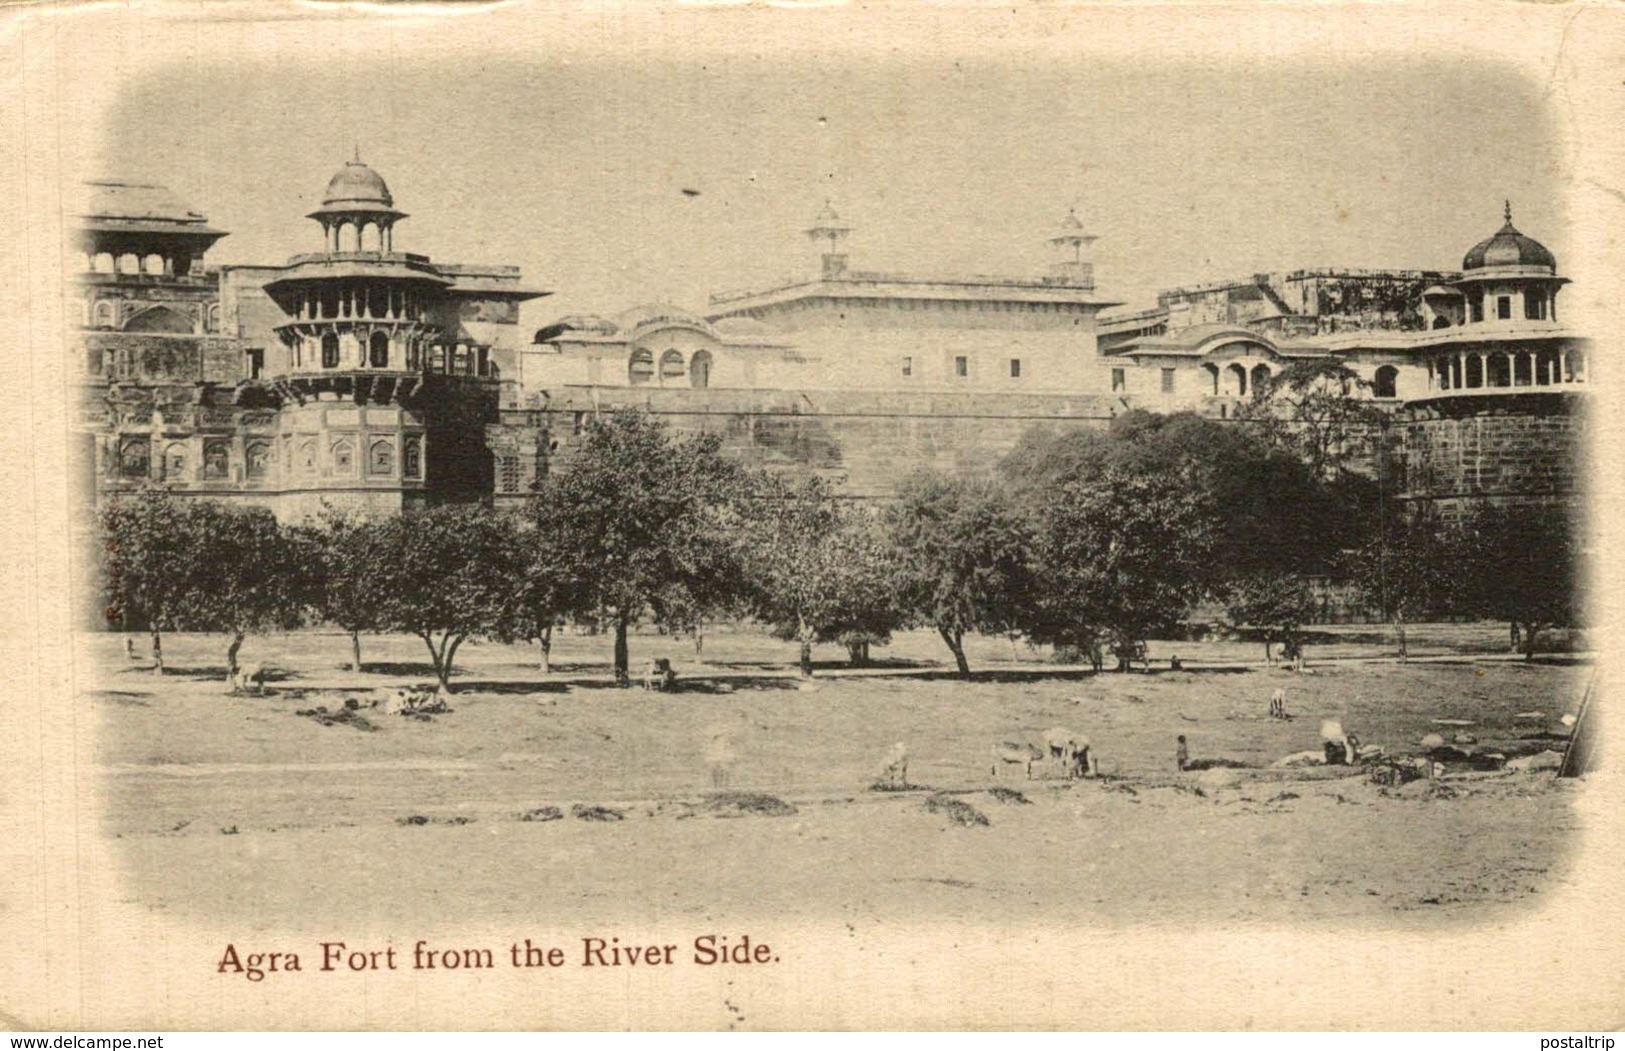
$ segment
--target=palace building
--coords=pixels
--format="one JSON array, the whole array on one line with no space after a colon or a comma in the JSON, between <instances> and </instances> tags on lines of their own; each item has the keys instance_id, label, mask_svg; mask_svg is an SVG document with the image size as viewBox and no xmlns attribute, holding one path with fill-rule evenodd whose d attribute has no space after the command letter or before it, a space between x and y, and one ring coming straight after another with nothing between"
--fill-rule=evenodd
<instances>
[{"instance_id":1,"label":"palace building","mask_svg":"<svg viewBox=\"0 0 1625 1051\"><path fill-rule=\"evenodd\" d=\"M1162 292L1153 308L1131 311L1097 291L1086 228L1073 211L1047 236L1054 258L1043 275L889 274L852 267L846 243L856 230L827 205L804 232L816 249L805 277L756 291L713 295L703 312L662 304L520 328L520 305L548 294L525 287L517 267L444 264L395 248L400 212L383 179L357 158L336 172L310 218L321 230L320 248L277 265L209 267L206 252L225 234L159 186L95 182L77 225L80 266L70 285L80 309L74 352L83 365L83 463L102 497L149 486L248 500L298 519L328 504L386 512L447 500L521 501L539 476L564 465L591 416L623 405L653 412L678 431L720 432L728 451L755 465L825 475L852 497L884 498L911 470L988 471L1031 427L1100 427L1127 410L1194 411L1223 420L1295 361L1334 359L1351 368L1392 416L1405 444L1405 496L1449 515L1480 499L1571 499L1578 487L1588 340L1562 323L1558 296L1566 283L1551 252L1513 226L1509 204L1502 229L1465 253L1460 271L1318 269L1266 274Z\"/></svg>"}]
</instances>

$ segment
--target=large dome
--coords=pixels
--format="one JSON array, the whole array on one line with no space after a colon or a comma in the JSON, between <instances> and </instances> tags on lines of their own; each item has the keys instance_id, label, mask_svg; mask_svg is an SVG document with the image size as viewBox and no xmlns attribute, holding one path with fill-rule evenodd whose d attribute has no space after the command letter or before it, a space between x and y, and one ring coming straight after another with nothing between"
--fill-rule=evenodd
<instances>
[{"instance_id":1,"label":"large dome","mask_svg":"<svg viewBox=\"0 0 1625 1051\"><path fill-rule=\"evenodd\" d=\"M1541 267L1556 271L1556 261L1552 253L1537 241L1524 235L1513 226L1509 206L1507 210L1505 224L1494 236L1474 246L1464 257L1462 269L1468 271L1492 267Z\"/></svg>"},{"instance_id":2,"label":"large dome","mask_svg":"<svg viewBox=\"0 0 1625 1051\"><path fill-rule=\"evenodd\" d=\"M324 207L367 205L393 207L393 200L385 182L380 175L358 160L345 162L344 167L332 177L325 191L322 203Z\"/></svg>"}]
</instances>

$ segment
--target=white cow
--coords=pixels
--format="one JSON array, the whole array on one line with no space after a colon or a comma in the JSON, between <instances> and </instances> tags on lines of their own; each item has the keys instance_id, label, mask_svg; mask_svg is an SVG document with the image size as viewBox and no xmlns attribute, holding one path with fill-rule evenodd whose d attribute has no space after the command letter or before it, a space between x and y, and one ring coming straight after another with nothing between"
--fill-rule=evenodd
<instances>
[{"instance_id":1,"label":"white cow","mask_svg":"<svg viewBox=\"0 0 1625 1051\"><path fill-rule=\"evenodd\" d=\"M1056 761L1068 779L1084 776L1091 771L1091 741L1085 736L1064 728L1054 727L1043 734L1044 748L1050 759Z\"/></svg>"},{"instance_id":2,"label":"white cow","mask_svg":"<svg viewBox=\"0 0 1625 1051\"><path fill-rule=\"evenodd\" d=\"M902 787L907 785L907 769L909 754L907 746L902 742L897 742L888 750L878 779L890 787Z\"/></svg>"},{"instance_id":3,"label":"white cow","mask_svg":"<svg viewBox=\"0 0 1625 1051\"><path fill-rule=\"evenodd\" d=\"M256 695L263 695L264 687L265 669L261 663L239 665L231 680L233 693L248 693L251 687Z\"/></svg>"},{"instance_id":4,"label":"white cow","mask_svg":"<svg viewBox=\"0 0 1625 1051\"><path fill-rule=\"evenodd\" d=\"M1018 764L1023 766L1029 780L1032 776L1032 763L1044 757L1045 753L1031 743L1003 741L993 745L991 750L992 760L991 776L997 779L1001 765Z\"/></svg>"}]
</instances>

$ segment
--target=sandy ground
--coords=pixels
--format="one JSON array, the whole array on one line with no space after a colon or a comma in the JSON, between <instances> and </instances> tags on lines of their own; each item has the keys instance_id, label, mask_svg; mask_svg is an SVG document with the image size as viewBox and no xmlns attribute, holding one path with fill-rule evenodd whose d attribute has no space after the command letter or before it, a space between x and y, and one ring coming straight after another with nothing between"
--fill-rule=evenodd
<instances>
[{"instance_id":1,"label":"sandy ground","mask_svg":"<svg viewBox=\"0 0 1625 1051\"><path fill-rule=\"evenodd\" d=\"M921 670L878 676L824 675L807 685L784 673L793 648L751 634L708 638L702 665L686 640L635 638L634 661L662 652L677 658L687 686L673 695L605 686L605 639L564 637L554 651L560 671L540 676L531 649L468 646L453 711L422 722L363 709L363 725L325 725L296 713L320 704L332 709L368 688L425 678L418 641L367 639L368 674L344 673L345 638L310 634L251 641L244 654L277 670L267 697L230 697L208 669L222 663L219 639L176 637L165 642L172 673L159 679L124 657L119 636L87 636L81 644L85 702L97 716L96 776L127 899L171 916L220 917L251 927L408 917L555 920L735 919L748 914L823 921L945 917L996 924L1041 914L1059 921L1153 925L1332 922L1378 928L1505 920L1561 889L1578 823L1571 804L1584 785L1537 775L1465 775L1391 790L1334 770L1265 771L1275 757L1317 746L1320 719L1335 716L1369 742L1405 751L1440 718L1467 720L1484 743L1526 736L1511 716L1535 709L1555 719L1576 704L1590 670L1582 662L1322 663L1305 675L1238 663L1260 658L1258 646L1161 644L1197 665L1140 675L1057 673L1008 640L978 640L971 657L984 673L971 683ZM989 769L991 742L1036 738L1055 725L1092 737L1103 777L1076 782ZM1504 627L1419 629L1425 653L1486 653L1503 647ZM729 791L771 794L795 809L776 817L705 806L723 778ZM888 746L908 743L910 791L870 789ZM1392 640L1357 628L1310 658L1379 656ZM1258 769L1178 773L1172 756L1182 732L1194 758L1228 758ZM947 792L987 817L987 826L963 826L924 805L933 790ZM897 663L939 661L929 636L912 635L888 652ZM1284 686L1293 721L1268 719L1268 698ZM621 821L572 818L576 804L615 809ZM559 807L561 820L520 820L540 807Z\"/></svg>"}]
</instances>

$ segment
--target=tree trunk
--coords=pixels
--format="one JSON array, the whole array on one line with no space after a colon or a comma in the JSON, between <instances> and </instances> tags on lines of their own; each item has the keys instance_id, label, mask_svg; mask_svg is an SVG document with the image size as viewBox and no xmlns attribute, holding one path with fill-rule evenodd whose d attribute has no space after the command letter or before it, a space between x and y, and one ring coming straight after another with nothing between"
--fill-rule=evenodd
<instances>
[{"instance_id":1,"label":"tree trunk","mask_svg":"<svg viewBox=\"0 0 1625 1051\"><path fill-rule=\"evenodd\" d=\"M1514 620L1510 625L1510 639L1509 652L1515 653L1520 651L1523 647L1520 635L1520 623Z\"/></svg>"},{"instance_id":2,"label":"tree trunk","mask_svg":"<svg viewBox=\"0 0 1625 1051\"><path fill-rule=\"evenodd\" d=\"M1408 660L1408 645L1403 611L1398 611L1396 615L1395 622L1398 638L1399 659L1403 663Z\"/></svg>"},{"instance_id":3,"label":"tree trunk","mask_svg":"<svg viewBox=\"0 0 1625 1051\"><path fill-rule=\"evenodd\" d=\"M453 669L456 652L465 638L461 634L452 639L445 655L439 675L441 687L447 694L451 693L449 679Z\"/></svg>"},{"instance_id":4,"label":"tree trunk","mask_svg":"<svg viewBox=\"0 0 1625 1051\"><path fill-rule=\"evenodd\" d=\"M698 660L702 657L703 652L704 636L703 629L696 627L694 638L695 659Z\"/></svg>"},{"instance_id":5,"label":"tree trunk","mask_svg":"<svg viewBox=\"0 0 1625 1051\"><path fill-rule=\"evenodd\" d=\"M967 679L971 678L971 672L963 650L962 640L963 632L953 631L939 625L939 633L952 652L955 659L957 669L960 676Z\"/></svg>"},{"instance_id":6,"label":"tree trunk","mask_svg":"<svg viewBox=\"0 0 1625 1051\"><path fill-rule=\"evenodd\" d=\"M617 685L626 686L630 684L628 648L627 641L627 621L625 615L617 613L615 624L614 655L614 677Z\"/></svg>"},{"instance_id":7,"label":"tree trunk","mask_svg":"<svg viewBox=\"0 0 1625 1051\"><path fill-rule=\"evenodd\" d=\"M151 643L151 650L154 662L153 674L161 677L164 673L164 666L162 650L161 635L158 628L155 626L150 629Z\"/></svg>"},{"instance_id":8,"label":"tree trunk","mask_svg":"<svg viewBox=\"0 0 1625 1051\"><path fill-rule=\"evenodd\" d=\"M862 665L867 666L871 660L870 648L871 644L869 640L865 639L861 644L861 653L860 658Z\"/></svg>"},{"instance_id":9,"label":"tree trunk","mask_svg":"<svg viewBox=\"0 0 1625 1051\"><path fill-rule=\"evenodd\" d=\"M244 640L244 633L240 631L234 633L227 651L227 682L235 684L238 669L238 663L237 659L240 648Z\"/></svg>"},{"instance_id":10,"label":"tree trunk","mask_svg":"<svg viewBox=\"0 0 1625 1051\"><path fill-rule=\"evenodd\" d=\"M802 678L811 678L813 673L812 664L812 643L805 638L800 641L799 650L799 672Z\"/></svg>"},{"instance_id":11,"label":"tree trunk","mask_svg":"<svg viewBox=\"0 0 1625 1051\"><path fill-rule=\"evenodd\" d=\"M551 640L553 629L552 624L540 631L539 640L541 655L541 670L543 674L551 674Z\"/></svg>"},{"instance_id":12,"label":"tree trunk","mask_svg":"<svg viewBox=\"0 0 1625 1051\"><path fill-rule=\"evenodd\" d=\"M1272 650L1272 641L1266 638L1264 642L1264 646L1267 665L1273 664L1274 660Z\"/></svg>"},{"instance_id":13,"label":"tree trunk","mask_svg":"<svg viewBox=\"0 0 1625 1051\"><path fill-rule=\"evenodd\" d=\"M853 667L858 667L865 663L864 650L866 643L858 641L853 641L846 644L849 657L849 665Z\"/></svg>"},{"instance_id":14,"label":"tree trunk","mask_svg":"<svg viewBox=\"0 0 1625 1051\"><path fill-rule=\"evenodd\" d=\"M350 636L352 644L352 670L358 673L362 671L361 646L358 631L351 631Z\"/></svg>"},{"instance_id":15,"label":"tree trunk","mask_svg":"<svg viewBox=\"0 0 1625 1051\"><path fill-rule=\"evenodd\" d=\"M1534 623L1530 623L1523 626L1524 660L1532 661L1535 653L1536 645L1536 637L1540 626Z\"/></svg>"}]
</instances>

